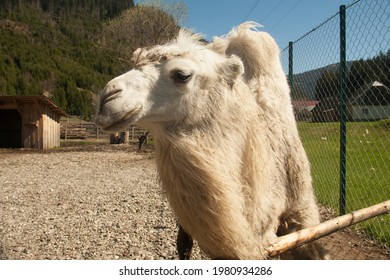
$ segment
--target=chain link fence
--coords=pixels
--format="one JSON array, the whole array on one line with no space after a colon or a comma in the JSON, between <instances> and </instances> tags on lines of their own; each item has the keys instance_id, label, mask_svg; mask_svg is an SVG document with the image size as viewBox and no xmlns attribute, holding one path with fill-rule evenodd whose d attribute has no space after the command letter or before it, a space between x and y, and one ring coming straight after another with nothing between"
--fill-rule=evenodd
<instances>
[{"instance_id":1,"label":"chain link fence","mask_svg":"<svg viewBox=\"0 0 390 280\"><path fill-rule=\"evenodd\" d=\"M289 79L294 110L302 139L312 165L313 183L319 203L335 215L347 213L385 201L390 199L390 24L390 0L357 0L346 6L341 6L338 12L284 49L281 54L283 66ZM373 238L390 246L390 215L383 215L361 223L357 227Z\"/></svg>"}]
</instances>

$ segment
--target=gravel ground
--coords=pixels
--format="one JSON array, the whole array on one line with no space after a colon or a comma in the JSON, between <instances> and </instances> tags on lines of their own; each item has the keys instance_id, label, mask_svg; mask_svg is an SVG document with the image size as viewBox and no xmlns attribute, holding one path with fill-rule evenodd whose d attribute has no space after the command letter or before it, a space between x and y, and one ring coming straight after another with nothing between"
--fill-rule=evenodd
<instances>
[{"instance_id":1,"label":"gravel ground","mask_svg":"<svg viewBox=\"0 0 390 280\"><path fill-rule=\"evenodd\" d=\"M68 147L50 151L16 150L0 150L0 259L22 260L29 259L177 259L175 243L177 230L175 221L157 180L156 169L152 152L137 153L132 145L96 145ZM336 259L390 259L389 249L377 245L373 242L349 230L324 238L327 247ZM208 259L195 244L193 259Z\"/></svg>"}]
</instances>

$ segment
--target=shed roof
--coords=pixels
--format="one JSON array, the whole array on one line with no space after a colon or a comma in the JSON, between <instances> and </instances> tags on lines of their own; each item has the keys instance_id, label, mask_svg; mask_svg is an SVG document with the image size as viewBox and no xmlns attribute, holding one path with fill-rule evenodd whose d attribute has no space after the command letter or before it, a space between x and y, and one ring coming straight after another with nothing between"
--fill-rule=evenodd
<instances>
[{"instance_id":1,"label":"shed roof","mask_svg":"<svg viewBox=\"0 0 390 280\"><path fill-rule=\"evenodd\" d=\"M61 116L67 117L68 116L64 110L63 110L49 99L49 98L43 95L40 95L36 96L0 96L0 105L3 101L4 103L23 102L40 102L46 105L50 108L55 112Z\"/></svg>"},{"instance_id":2,"label":"shed roof","mask_svg":"<svg viewBox=\"0 0 390 280\"><path fill-rule=\"evenodd\" d=\"M390 89L380 82L376 81L367 83L358 89L350 102L353 105L357 105L361 106L362 105L385 106L390 106Z\"/></svg>"}]
</instances>

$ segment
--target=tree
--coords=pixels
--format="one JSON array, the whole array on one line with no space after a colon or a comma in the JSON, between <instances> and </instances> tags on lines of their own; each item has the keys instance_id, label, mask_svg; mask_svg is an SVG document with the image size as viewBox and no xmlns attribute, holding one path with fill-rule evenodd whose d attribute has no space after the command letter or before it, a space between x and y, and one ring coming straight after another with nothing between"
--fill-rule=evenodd
<instances>
[{"instance_id":1,"label":"tree","mask_svg":"<svg viewBox=\"0 0 390 280\"><path fill-rule=\"evenodd\" d=\"M187 8L184 2L182 1L178 1L174 2L170 1L154 0L144 0L144 1L142 5L155 7L160 10L165 12L168 15L172 17L176 24L177 25L181 25L184 20L186 19L187 15Z\"/></svg>"},{"instance_id":2,"label":"tree","mask_svg":"<svg viewBox=\"0 0 390 280\"><path fill-rule=\"evenodd\" d=\"M292 100L307 100L309 99L306 92L305 92L299 84L293 84L292 88L291 89L291 96Z\"/></svg>"},{"instance_id":3,"label":"tree","mask_svg":"<svg viewBox=\"0 0 390 280\"><path fill-rule=\"evenodd\" d=\"M317 81L316 84L315 88L316 92L316 99L320 101L323 100L330 98L334 98L339 96L340 86L339 75L340 77L339 71L325 70Z\"/></svg>"},{"instance_id":4,"label":"tree","mask_svg":"<svg viewBox=\"0 0 390 280\"><path fill-rule=\"evenodd\" d=\"M355 61L352 65L348 76L348 82L347 84L348 88L348 92L349 92L353 93L366 83L368 79L368 73L365 69L367 68L367 64L366 61L362 60Z\"/></svg>"},{"instance_id":5,"label":"tree","mask_svg":"<svg viewBox=\"0 0 390 280\"><path fill-rule=\"evenodd\" d=\"M179 23L184 17L186 13L186 9L183 2L165 4L161 1L149 1L143 4L138 4L134 7L123 12L120 16L109 21L103 26L103 35L101 41L102 47L108 49L116 51L120 56L120 60L130 62L133 52L138 48L153 45L165 43L175 37L179 30Z\"/></svg>"},{"instance_id":6,"label":"tree","mask_svg":"<svg viewBox=\"0 0 390 280\"><path fill-rule=\"evenodd\" d=\"M377 81L383 84L388 87L390 86L390 50L388 50L387 53L380 52L378 55L371 59L365 60L361 59L357 61L353 62L348 75L348 92L352 95L360 88L364 85L372 82Z\"/></svg>"}]
</instances>

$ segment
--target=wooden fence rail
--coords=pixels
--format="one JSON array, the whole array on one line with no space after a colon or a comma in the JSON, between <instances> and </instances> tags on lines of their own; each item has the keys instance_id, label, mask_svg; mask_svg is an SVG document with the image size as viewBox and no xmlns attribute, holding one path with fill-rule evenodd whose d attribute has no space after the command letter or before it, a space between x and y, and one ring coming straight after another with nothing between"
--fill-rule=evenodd
<instances>
[{"instance_id":1,"label":"wooden fence rail","mask_svg":"<svg viewBox=\"0 0 390 280\"><path fill-rule=\"evenodd\" d=\"M62 120L60 126L60 135L61 139L81 139L102 138L107 137L107 133L102 132L93 122L79 121L81 122L70 122L66 120ZM128 140L131 142L137 142L140 136L144 135L146 131L145 130L135 126L131 126L126 134L129 138ZM151 138L151 134L149 132L148 136L149 140Z\"/></svg>"},{"instance_id":2,"label":"wooden fence rail","mask_svg":"<svg viewBox=\"0 0 390 280\"><path fill-rule=\"evenodd\" d=\"M271 257L278 255L288 250L313 241L337 231L379 215L388 214L390 213L390 200L355 211L351 213L328 220L310 228L303 229L299 231L291 233L287 235L279 237L275 243L269 246L266 250Z\"/></svg>"},{"instance_id":3,"label":"wooden fence rail","mask_svg":"<svg viewBox=\"0 0 390 280\"><path fill-rule=\"evenodd\" d=\"M94 123L88 123L84 122L78 123L63 123L62 121L61 126L61 139L81 139L94 138L98 138L99 136L99 130Z\"/></svg>"}]
</instances>

